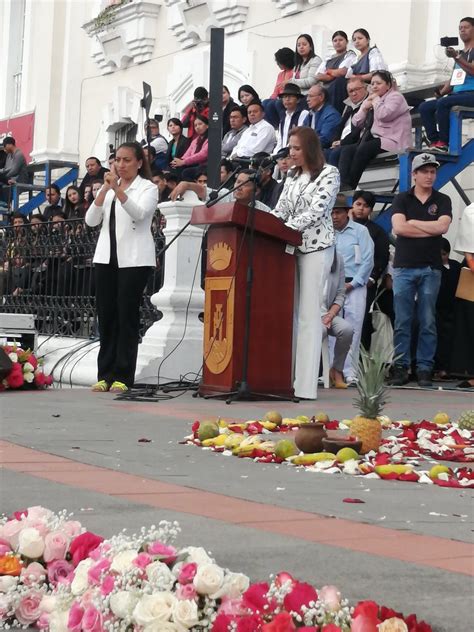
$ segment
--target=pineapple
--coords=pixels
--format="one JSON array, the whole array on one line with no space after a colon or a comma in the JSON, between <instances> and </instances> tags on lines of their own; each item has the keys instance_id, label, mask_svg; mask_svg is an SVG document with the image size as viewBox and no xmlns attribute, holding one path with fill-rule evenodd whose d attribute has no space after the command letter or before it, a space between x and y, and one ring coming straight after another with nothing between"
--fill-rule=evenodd
<instances>
[{"instance_id":1,"label":"pineapple","mask_svg":"<svg viewBox=\"0 0 474 632\"><path fill-rule=\"evenodd\" d=\"M468 430L472 432L474 431L474 410L469 410L471 411L466 411L462 412L457 422L460 428L464 430Z\"/></svg>"},{"instance_id":2,"label":"pineapple","mask_svg":"<svg viewBox=\"0 0 474 632\"><path fill-rule=\"evenodd\" d=\"M360 413L353 420L350 426L351 435L362 441L361 453L364 454L372 450L377 451L380 445L382 433L382 426L378 418L382 414L383 408L387 401L386 394L387 389L384 383L386 370L387 359L379 354L370 354L361 347L358 371L357 387L359 395L354 401Z\"/></svg>"}]
</instances>

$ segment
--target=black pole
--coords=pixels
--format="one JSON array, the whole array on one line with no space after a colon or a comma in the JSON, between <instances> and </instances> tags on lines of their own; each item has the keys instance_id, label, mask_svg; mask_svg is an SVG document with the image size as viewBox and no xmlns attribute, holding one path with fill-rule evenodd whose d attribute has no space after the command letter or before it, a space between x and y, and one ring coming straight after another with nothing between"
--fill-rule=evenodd
<instances>
[{"instance_id":1,"label":"black pole","mask_svg":"<svg viewBox=\"0 0 474 632\"><path fill-rule=\"evenodd\" d=\"M220 171L222 136L222 97L223 81L224 59L224 28L212 28L211 33L210 56L210 75L209 79L210 91L209 107L208 154L208 162L207 166L208 184L211 188L217 188L220 184Z\"/></svg>"}]
</instances>

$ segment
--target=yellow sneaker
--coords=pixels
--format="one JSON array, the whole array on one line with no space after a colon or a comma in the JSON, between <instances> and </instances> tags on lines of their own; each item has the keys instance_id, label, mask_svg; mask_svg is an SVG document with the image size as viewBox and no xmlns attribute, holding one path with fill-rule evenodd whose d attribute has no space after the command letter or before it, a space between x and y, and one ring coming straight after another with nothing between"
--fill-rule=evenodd
<instances>
[{"instance_id":1,"label":"yellow sneaker","mask_svg":"<svg viewBox=\"0 0 474 632\"><path fill-rule=\"evenodd\" d=\"M114 381L110 387L109 392L118 394L127 392L129 390L127 386L123 383L118 381Z\"/></svg>"},{"instance_id":2,"label":"yellow sneaker","mask_svg":"<svg viewBox=\"0 0 474 632\"><path fill-rule=\"evenodd\" d=\"M105 392L109 391L110 387L110 385L104 380L100 380L91 387L92 391L95 392Z\"/></svg>"}]
</instances>

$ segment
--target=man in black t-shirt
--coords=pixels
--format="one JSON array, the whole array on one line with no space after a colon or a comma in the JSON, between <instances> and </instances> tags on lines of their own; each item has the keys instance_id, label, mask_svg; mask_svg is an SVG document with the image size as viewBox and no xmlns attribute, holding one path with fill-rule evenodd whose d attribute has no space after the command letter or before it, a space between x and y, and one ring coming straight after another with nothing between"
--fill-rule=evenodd
<instances>
[{"instance_id":1,"label":"man in black t-shirt","mask_svg":"<svg viewBox=\"0 0 474 632\"><path fill-rule=\"evenodd\" d=\"M416 352L416 361L418 384L427 387L432 385L431 377L437 343L436 318L436 305L441 279L441 236L447 232L452 219L451 202L449 197L433 189L439 164L433 154L420 154L413 160L412 167L414 187L409 191L398 194L394 199L392 220L393 232L397 237L394 262L393 281L395 320L394 343L396 356L392 385L399 386L408 383L408 368L411 363L411 339L415 309L419 328Z\"/></svg>"}]
</instances>

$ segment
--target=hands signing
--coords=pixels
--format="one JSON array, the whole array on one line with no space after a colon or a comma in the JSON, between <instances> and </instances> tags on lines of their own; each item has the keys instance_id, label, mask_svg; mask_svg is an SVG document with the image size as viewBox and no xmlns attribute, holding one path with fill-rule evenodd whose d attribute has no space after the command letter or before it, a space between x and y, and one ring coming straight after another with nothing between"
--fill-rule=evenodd
<instances>
[{"instance_id":1,"label":"hands signing","mask_svg":"<svg viewBox=\"0 0 474 632\"><path fill-rule=\"evenodd\" d=\"M112 189L116 192L119 187L118 180L118 175L117 177L116 173L111 171L111 172L106 173L104 177L104 184L107 190Z\"/></svg>"}]
</instances>

